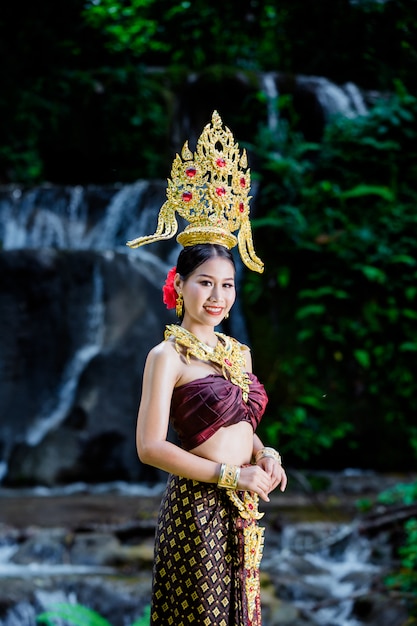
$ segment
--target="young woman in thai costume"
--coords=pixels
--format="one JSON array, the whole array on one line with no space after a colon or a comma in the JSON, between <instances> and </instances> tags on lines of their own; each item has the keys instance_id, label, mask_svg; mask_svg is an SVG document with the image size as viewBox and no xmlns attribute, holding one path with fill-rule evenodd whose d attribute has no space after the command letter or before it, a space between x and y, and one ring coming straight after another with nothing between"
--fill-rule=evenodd
<instances>
[{"instance_id":1,"label":"young woman in thai costume","mask_svg":"<svg viewBox=\"0 0 417 626\"><path fill-rule=\"evenodd\" d=\"M235 300L235 265L230 249L237 241L232 232L240 228L238 243L243 261L252 269L262 272L262 264L253 251L248 213L249 173L246 169L245 154L240 154L231 134L215 111L211 126L205 127L193 156L186 145L174 162L167 201L161 209L156 234L127 243L134 247L172 236L176 231L175 210L191 223L177 238L184 247L164 286L164 300L168 307L175 307L181 323L167 326L164 341L151 350L146 361L137 426L137 448L141 461L169 472L167 487L161 503L156 535L151 614L151 624L162 626L202 625L207 626L261 626L259 568L263 545L263 528L259 526L258 498L268 502L270 492L278 486L284 491L287 481L279 453L263 444L255 432L267 404L266 391L253 373L249 348L215 330L229 314ZM167 440L169 422L177 432L180 446Z\"/></svg>"}]
</instances>

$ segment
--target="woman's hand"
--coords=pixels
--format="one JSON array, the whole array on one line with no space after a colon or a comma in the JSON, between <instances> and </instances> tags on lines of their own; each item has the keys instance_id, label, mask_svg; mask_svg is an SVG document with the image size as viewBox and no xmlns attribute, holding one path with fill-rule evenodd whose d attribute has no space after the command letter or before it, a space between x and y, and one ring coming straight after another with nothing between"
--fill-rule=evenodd
<instances>
[{"instance_id":1,"label":"woman's hand","mask_svg":"<svg viewBox=\"0 0 417 626\"><path fill-rule=\"evenodd\" d=\"M262 457L256 465L260 467L266 472L270 479L270 487L269 491L273 490L279 485L282 492L285 490L287 483L287 477L284 469L280 463L275 459L271 457Z\"/></svg>"},{"instance_id":2,"label":"woman's hand","mask_svg":"<svg viewBox=\"0 0 417 626\"><path fill-rule=\"evenodd\" d=\"M249 465L241 467L238 485L238 489L245 490L257 493L262 500L269 502L268 494L272 490L271 483L271 476L259 465Z\"/></svg>"}]
</instances>

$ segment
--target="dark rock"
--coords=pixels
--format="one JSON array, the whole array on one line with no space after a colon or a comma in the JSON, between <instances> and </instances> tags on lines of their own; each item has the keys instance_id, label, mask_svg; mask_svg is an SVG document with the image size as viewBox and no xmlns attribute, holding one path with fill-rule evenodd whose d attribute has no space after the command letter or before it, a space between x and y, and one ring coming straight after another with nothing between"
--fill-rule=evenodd
<instances>
[{"instance_id":1,"label":"dark rock","mask_svg":"<svg viewBox=\"0 0 417 626\"><path fill-rule=\"evenodd\" d=\"M73 544L71 548L71 560L72 564L77 565L102 566L109 565L114 563L114 555L118 552L120 544L118 540L111 534L103 533L89 533L87 534L80 534L75 536Z\"/></svg>"},{"instance_id":2,"label":"dark rock","mask_svg":"<svg viewBox=\"0 0 417 626\"><path fill-rule=\"evenodd\" d=\"M134 258L126 254L85 251L60 251L50 250L2 251L0 257L0 415L8 418L0 421L0 438L9 466L5 481L8 486L41 484L50 485L79 481L96 482L119 480L156 480L160 473L143 467L138 460L135 445L135 426L144 361L150 348L162 340L164 324L173 321L162 302L160 290L167 268L152 255L139 253Z\"/></svg>"},{"instance_id":3,"label":"dark rock","mask_svg":"<svg viewBox=\"0 0 417 626\"><path fill-rule=\"evenodd\" d=\"M353 608L353 615L363 623L372 626L405 626L409 621L408 613L405 606L399 601L386 595L376 593L376 594L369 593L355 600Z\"/></svg>"},{"instance_id":4,"label":"dark rock","mask_svg":"<svg viewBox=\"0 0 417 626\"><path fill-rule=\"evenodd\" d=\"M40 531L23 543L12 557L10 562L21 565L26 564L37 563L53 565L61 564L68 561L68 552L66 544L67 532L63 529L49 529L46 531Z\"/></svg>"}]
</instances>

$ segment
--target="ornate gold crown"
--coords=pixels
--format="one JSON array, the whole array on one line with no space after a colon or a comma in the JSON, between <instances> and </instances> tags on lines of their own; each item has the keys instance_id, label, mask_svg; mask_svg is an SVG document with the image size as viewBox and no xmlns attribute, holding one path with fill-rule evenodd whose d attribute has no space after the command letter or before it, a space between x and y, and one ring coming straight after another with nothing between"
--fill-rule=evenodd
<instances>
[{"instance_id":1,"label":"ornate gold crown","mask_svg":"<svg viewBox=\"0 0 417 626\"><path fill-rule=\"evenodd\" d=\"M223 245L230 249L237 244L242 260L249 269L263 273L263 263L255 254L249 217L250 171L247 167L247 159L245 149L241 154L231 132L223 123L218 113L214 110L211 125L207 124L197 142L195 154L191 152L186 141L183 147L181 157L177 154L173 162L170 179L168 179L167 198L159 213L156 232L152 235L140 237L126 243L133 248L164 239L169 239L175 235L178 229L175 211L190 224L177 237L177 241L185 247L201 243L213 243ZM232 233L239 230L237 237Z\"/></svg>"}]
</instances>

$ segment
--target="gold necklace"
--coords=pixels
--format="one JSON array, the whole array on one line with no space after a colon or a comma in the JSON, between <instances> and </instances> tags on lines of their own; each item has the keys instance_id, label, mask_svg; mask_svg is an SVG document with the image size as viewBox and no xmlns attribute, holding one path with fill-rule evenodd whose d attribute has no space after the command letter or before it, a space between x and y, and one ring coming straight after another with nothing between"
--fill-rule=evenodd
<instances>
[{"instance_id":1,"label":"gold necklace","mask_svg":"<svg viewBox=\"0 0 417 626\"><path fill-rule=\"evenodd\" d=\"M243 353L243 346L234 339L218 332L214 332L218 340L215 348L212 348L200 340L192 333L180 326L175 324L167 325L164 336L166 341L171 336L175 338L175 346L178 353L181 353L181 348L185 348L185 356L189 364L191 356L203 361L213 362L221 367L223 377L229 380L242 389L242 395L245 402L248 400L249 386L251 382L248 374L244 371L245 365L245 359Z\"/></svg>"}]
</instances>

